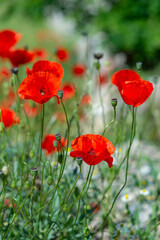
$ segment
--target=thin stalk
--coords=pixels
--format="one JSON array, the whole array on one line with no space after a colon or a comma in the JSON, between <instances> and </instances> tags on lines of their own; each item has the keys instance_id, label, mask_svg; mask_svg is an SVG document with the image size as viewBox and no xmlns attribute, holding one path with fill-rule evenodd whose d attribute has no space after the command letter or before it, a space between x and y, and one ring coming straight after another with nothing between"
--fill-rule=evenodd
<instances>
[{"instance_id":1,"label":"thin stalk","mask_svg":"<svg viewBox=\"0 0 160 240\"><path fill-rule=\"evenodd\" d=\"M105 132L110 125L115 121L116 117L116 107L114 107L114 116L110 123L107 125L105 127L103 131L102 136L104 136Z\"/></svg>"}]
</instances>

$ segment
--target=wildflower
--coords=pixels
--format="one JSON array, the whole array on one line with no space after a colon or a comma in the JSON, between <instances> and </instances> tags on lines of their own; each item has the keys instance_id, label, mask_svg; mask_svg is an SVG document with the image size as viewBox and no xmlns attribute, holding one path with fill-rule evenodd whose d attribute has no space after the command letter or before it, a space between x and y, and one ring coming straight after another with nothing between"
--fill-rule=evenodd
<instances>
[{"instance_id":1,"label":"wildflower","mask_svg":"<svg viewBox=\"0 0 160 240\"><path fill-rule=\"evenodd\" d=\"M56 148L53 143L54 143L55 140L56 142L56 138L54 134L49 134L47 135L46 135L43 141L42 145L42 149L45 150L46 150L46 155L48 155L57 152L55 151L60 151L61 149L61 145L64 147L66 146L66 141L62 136L61 139L61 144L58 142L58 144Z\"/></svg>"},{"instance_id":2,"label":"wildflower","mask_svg":"<svg viewBox=\"0 0 160 240\"><path fill-rule=\"evenodd\" d=\"M72 72L75 77L82 77L84 75L86 68L86 66L82 63L78 63L80 64L75 64L72 69Z\"/></svg>"},{"instance_id":3,"label":"wildflower","mask_svg":"<svg viewBox=\"0 0 160 240\"><path fill-rule=\"evenodd\" d=\"M70 154L71 157L82 157L83 161L90 165L96 165L100 163L100 162L104 160L105 161L108 163L109 167L112 167L113 158L110 156L114 153L115 149L114 145L107 139L104 137L100 135L91 134L87 134L79 137L78 137L72 141L71 145L73 150Z\"/></svg>"},{"instance_id":4,"label":"wildflower","mask_svg":"<svg viewBox=\"0 0 160 240\"><path fill-rule=\"evenodd\" d=\"M63 101L73 98L75 95L75 87L73 83L64 83L61 87L60 89L63 91Z\"/></svg>"},{"instance_id":5,"label":"wildflower","mask_svg":"<svg viewBox=\"0 0 160 240\"><path fill-rule=\"evenodd\" d=\"M6 198L4 201L4 205L10 208L16 208L16 204L15 203L13 204L11 200L12 199Z\"/></svg>"},{"instance_id":6,"label":"wildflower","mask_svg":"<svg viewBox=\"0 0 160 240\"><path fill-rule=\"evenodd\" d=\"M46 49L40 48L35 48L31 50L33 51L36 58L40 60L46 60L48 57L48 53Z\"/></svg>"},{"instance_id":7,"label":"wildflower","mask_svg":"<svg viewBox=\"0 0 160 240\"><path fill-rule=\"evenodd\" d=\"M143 80L135 71L129 70L121 70L112 75L112 84L116 85L117 86L123 100L126 104L131 105L134 107L137 107L145 102L151 94L153 90L153 84L148 81Z\"/></svg>"},{"instance_id":8,"label":"wildflower","mask_svg":"<svg viewBox=\"0 0 160 240\"><path fill-rule=\"evenodd\" d=\"M132 200L133 199L132 195L130 195L126 194L122 196L121 199L123 202L128 202Z\"/></svg>"},{"instance_id":9,"label":"wildflower","mask_svg":"<svg viewBox=\"0 0 160 240\"><path fill-rule=\"evenodd\" d=\"M83 95L83 97L81 99L81 103L79 104L84 105L89 105L91 101L91 96L88 94L87 94Z\"/></svg>"},{"instance_id":10,"label":"wildflower","mask_svg":"<svg viewBox=\"0 0 160 240\"><path fill-rule=\"evenodd\" d=\"M41 110L42 106L40 104L34 103L34 105L32 104L33 105L29 104L31 103L25 102L23 106L24 106L24 110L25 110L27 116L30 117L36 117L37 115Z\"/></svg>"},{"instance_id":11,"label":"wildflower","mask_svg":"<svg viewBox=\"0 0 160 240\"><path fill-rule=\"evenodd\" d=\"M70 57L69 51L65 48L58 47L60 48L57 48L56 52L56 56L59 61L64 62L68 61Z\"/></svg>"},{"instance_id":12,"label":"wildflower","mask_svg":"<svg viewBox=\"0 0 160 240\"><path fill-rule=\"evenodd\" d=\"M141 189L139 192L140 195L145 196L149 195L149 191L145 189Z\"/></svg>"},{"instance_id":13,"label":"wildflower","mask_svg":"<svg viewBox=\"0 0 160 240\"><path fill-rule=\"evenodd\" d=\"M17 33L11 30L6 29L2 31L0 31L0 56L4 58L8 57L9 49L15 45L21 38L22 35L19 33Z\"/></svg>"},{"instance_id":14,"label":"wildflower","mask_svg":"<svg viewBox=\"0 0 160 240\"><path fill-rule=\"evenodd\" d=\"M97 76L97 81L96 81L98 85L100 83L101 86L107 84L108 82L108 77L106 73L100 73L100 76Z\"/></svg>"},{"instance_id":15,"label":"wildflower","mask_svg":"<svg viewBox=\"0 0 160 240\"><path fill-rule=\"evenodd\" d=\"M29 51L25 49L16 49L18 50L13 50L9 51L8 57L11 62L13 66L13 67L17 67L19 66L30 62L33 61L35 56L33 51Z\"/></svg>"},{"instance_id":16,"label":"wildflower","mask_svg":"<svg viewBox=\"0 0 160 240\"><path fill-rule=\"evenodd\" d=\"M33 65L32 70L28 69L26 70L27 76L22 82L19 87L18 92L20 98L25 99L30 99L38 103L42 104L46 103L49 99L56 95L59 89L62 77L63 77L63 69L61 65L57 63L48 61L44 61L40 60Z\"/></svg>"},{"instance_id":17,"label":"wildflower","mask_svg":"<svg viewBox=\"0 0 160 240\"><path fill-rule=\"evenodd\" d=\"M1 107L0 109L1 113L0 121L1 123L1 116L2 118L2 122L4 123L5 127L10 127L15 124L20 123L20 121L19 117L17 117L16 113L11 109L5 107Z\"/></svg>"},{"instance_id":18,"label":"wildflower","mask_svg":"<svg viewBox=\"0 0 160 240\"><path fill-rule=\"evenodd\" d=\"M94 202L93 204L92 202L91 208L93 211L93 213L97 213L100 209L100 205L96 202Z\"/></svg>"}]
</instances>

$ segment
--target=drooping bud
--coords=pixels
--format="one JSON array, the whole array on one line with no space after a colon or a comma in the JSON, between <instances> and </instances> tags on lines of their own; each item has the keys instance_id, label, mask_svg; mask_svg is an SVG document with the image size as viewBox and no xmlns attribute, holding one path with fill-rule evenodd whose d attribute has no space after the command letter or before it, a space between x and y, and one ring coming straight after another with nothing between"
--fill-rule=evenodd
<instances>
[{"instance_id":1,"label":"drooping bud","mask_svg":"<svg viewBox=\"0 0 160 240\"><path fill-rule=\"evenodd\" d=\"M55 135L56 140L59 142L61 142L61 135L59 133Z\"/></svg>"}]
</instances>

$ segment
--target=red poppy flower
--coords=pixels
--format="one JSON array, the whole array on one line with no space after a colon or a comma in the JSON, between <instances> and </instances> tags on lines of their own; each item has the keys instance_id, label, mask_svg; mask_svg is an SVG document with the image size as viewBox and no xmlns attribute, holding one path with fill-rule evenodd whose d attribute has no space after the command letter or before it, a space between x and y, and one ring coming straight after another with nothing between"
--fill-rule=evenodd
<instances>
[{"instance_id":1,"label":"red poppy flower","mask_svg":"<svg viewBox=\"0 0 160 240\"><path fill-rule=\"evenodd\" d=\"M42 48L35 48L31 51L33 51L37 59L42 60L44 60L48 58L48 54L47 50L46 50Z\"/></svg>"},{"instance_id":2,"label":"red poppy flower","mask_svg":"<svg viewBox=\"0 0 160 240\"><path fill-rule=\"evenodd\" d=\"M81 100L81 105L89 105L91 101L91 96L89 94L85 94L85 96L84 94Z\"/></svg>"},{"instance_id":3,"label":"red poppy flower","mask_svg":"<svg viewBox=\"0 0 160 240\"><path fill-rule=\"evenodd\" d=\"M35 56L33 51L29 51L25 49L16 49L18 50L13 50L9 51L9 53L8 57L11 62L13 66L13 67L17 67L19 66L30 62L33 61Z\"/></svg>"},{"instance_id":4,"label":"red poppy flower","mask_svg":"<svg viewBox=\"0 0 160 240\"><path fill-rule=\"evenodd\" d=\"M73 83L64 83L61 87L60 89L63 91L63 101L73 98L75 95L75 87Z\"/></svg>"},{"instance_id":5,"label":"red poppy flower","mask_svg":"<svg viewBox=\"0 0 160 240\"><path fill-rule=\"evenodd\" d=\"M42 144L42 149L45 150L46 150L46 155L48 155L57 152L55 151L59 151L61 150L61 146L62 145L63 146L65 147L67 142L62 136L61 140L61 145L58 141L58 146L56 147L54 147L54 141L57 141L55 135L51 134L47 134L49 135L46 135L44 140Z\"/></svg>"},{"instance_id":6,"label":"red poppy flower","mask_svg":"<svg viewBox=\"0 0 160 240\"><path fill-rule=\"evenodd\" d=\"M86 68L86 67L83 63L79 63L79 64L74 65L72 69L72 72L75 77L82 77L84 75Z\"/></svg>"},{"instance_id":7,"label":"red poppy flower","mask_svg":"<svg viewBox=\"0 0 160 240\"><path fill-rule=\"evenodd\" d=\"M16 204L14 203L13 205L13 201L12 203L11 199L7 198L4 200L4 205L10 208L12 208L10 207L16 208Z\"/></svg>"},{"instance_id":8,"label":"red poppy flower","mask_svg":"<svg viewBox=\"0 0 160 240\"><path fill-rule=\"evenodd\" d=\"M112 84L116 85L117 86L123 100L126 104L131 105L134 107L137 107L145 102L151 94L153 90L153 84L148 81L146 81L141 78L139 78L139 76L135 71L129 70L121 70L117 72L112 76Z\"/></svg>"},{"instance_id":9,"label":"red poppy flower","mask_svg":"<svg viewBox=\"0 0 160 240\"><path fill-rule=\"evenodd\" d=\"M6 57L8 56L9 49L12 47L21 39L22 35L19 33L17 33L11 30L2 30L4 31L0 31L0 56L5 58Z\"/></svg>"},{"instance_id":10,"label":"red poppy flower","mask_svg":"<svg viewBox=\"0 0 160 240\"><path fill-rule=\"evenodd\" d=\"M96 202L94 202L93 204L92 202L91 208L93 209L93 213L97 213L100 209L100 205Z\"/></svg>"},{"instance_id":11,"label":"red poppy flower","mask_svg":"<svg viewBox=\"0 0 160 240\"><path fill-rule=\"evenodd\" d=\"M28 117L36 117L39 112L41 111L42 105L36 103L32 103L34 104L32 107L30 103L26 102L25 102L23 106L24 106L24 109Z\"/></svg>"},{"instance_id":12,"label":"red poppy flower","mask_svg":"<svg viewBox=\"0 0 160 240\"><path fill-rule=\"evenodd\" d=\"M10 127L15 124L20 123L20 121L19 117L17 117L16 113L12 110L8 108L2 107L0 108L1 110L2 122L3 122L5 127ZM0 117L0 121L1 123L1 119Z\"/></svg>"},{"instance_id":13,"label":"red poppy flower","mask_svg":"<svg viewBox=\"0 0 160 240\"><path fill-rule=\"evenodd\" d=\"M100 79L99 81L99 76L97 76L97 83L99 86L99 82L100 80L100 85L103 85L107 83L108 82L108 78L106 73L100 73Z\"/></svg>"},{"instance_id":14,"label":"red poppy flower","mask_svg":"<svg viewBox=\"0 0 160 240\"><path fill-rule=\"evenodd\" d=\"M63 76L63 69L61 65L57 63L43 60L45 61L39 61L34 64L31 70L27 68L26 72L28 76L23 80L19 87L18 92L20 98L25 99L30 99L38 103L42 104L46 102L51 98L56 95L60 87L61 80Z\"/></svg>"},{"instance_id":15,"label":"red poppy flower","mask_svg":"<svg viewBox=\"0 0 160 240\"><path fill-rule=\"evenodd\" d=\"M56 51L56 55L59 61L64 62L68 61L70 57L69 51L65 48L58 48Z\"/></svg>"},{"instance_id":16,"label":"red poppy flower","mask_svg":"<svg viewBox=\"0 0 160 240\"><path fill-rule=\"evenodd\" d=\"M2 67L0 70L0 82L4 80L8 80L7 81L9 80L11 76L11 72L10 69L6 68L7 67Z\"/></svg>"},{"instance_id":17,"label":"red poppy flower","mask_svg":"<svg viewBox=\"0 0 160 240\"><path fill-rule=\"evenodd\" d=\"M110 156L114 153L115 149L114 145L107 139L104 137L100 135L91 134L87 134L76 138L76 139L73 140L71 144L72 148L75 151L70 152L70 156L73 157L82 157L83 161L90 165L95 165L99 164L103 160L107 162L109 167L112 167L113 158Z\"/></svg>"}]
</instances>

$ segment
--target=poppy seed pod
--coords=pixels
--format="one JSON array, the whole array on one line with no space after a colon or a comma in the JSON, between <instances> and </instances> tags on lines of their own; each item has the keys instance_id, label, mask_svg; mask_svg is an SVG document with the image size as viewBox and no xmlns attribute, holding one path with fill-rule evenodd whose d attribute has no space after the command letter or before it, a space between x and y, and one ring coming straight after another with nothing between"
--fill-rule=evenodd
<instances>
[{"instance_id":1,"label":"poppy seed pod","mask_svg":"<svg viewBox=\"0 0 160 240\"><path fill-rule=\"evenodd\" d=\"M117 99L115 98L114 97L111 101L112 106L115 108L117 105Z\"/></svg>"},{"instance_id":2,"label":"poppy seed pod","mask_svg":"<svg viewBox=\"0 0 160 240\"><path fill-rule=\"evenodd\" d=\"M18 71L19 71L18 67L15 67L11 69L11 72L16 75L17 75Z\"/></svg>"},{"instance_id":3,"label":"poppy seed pod","mask_svg":"<svg viewBox=\"0 0 160 240\"><path fill-rule=\"evenodd\" d=\"M64 91L60 90L58 92L58 96L61 100L63 97L63 92Z\"/></svg>"},{"instance_id":4,"label":"poppy seed pod","mask_svg":"<svg viewBox=\"0 0 160 240\"><path fill-rule=\"evenodd\" d=\"M100 60L103 56L103 54L101 53L95 53L94 56L95 59Z\"/></svg>"},{"instance_id":5,"label":"poppy seed pod","mask_svg":"<svg viewBox=\"0 0 160 240\"><path fill-rule=\"evenodd\" d=\"M62 141L61 140L61 135L60 134L56 134L55 137L58 142Z\"/></svg>"}]
</instances>

